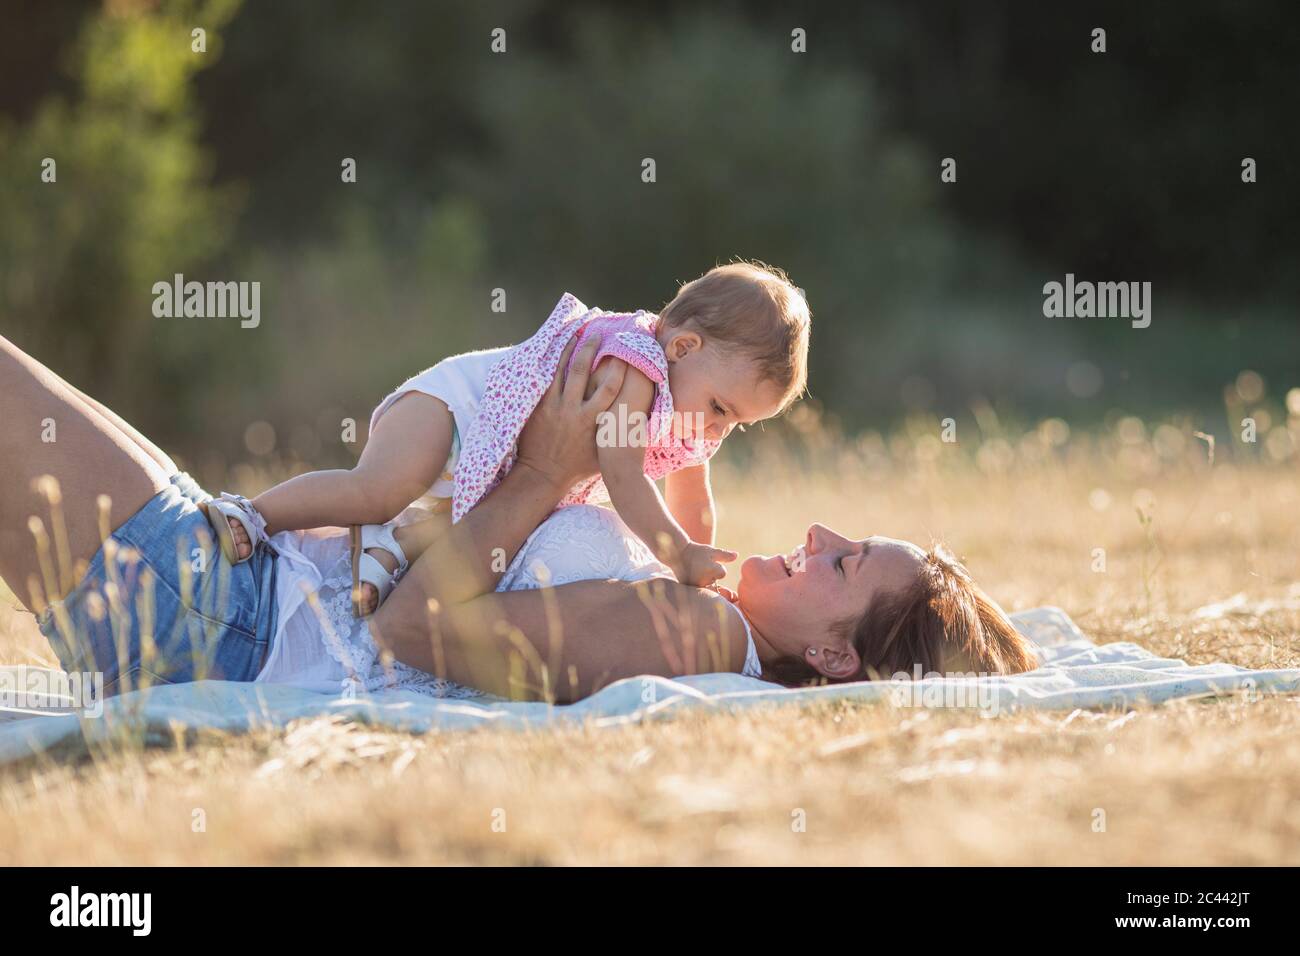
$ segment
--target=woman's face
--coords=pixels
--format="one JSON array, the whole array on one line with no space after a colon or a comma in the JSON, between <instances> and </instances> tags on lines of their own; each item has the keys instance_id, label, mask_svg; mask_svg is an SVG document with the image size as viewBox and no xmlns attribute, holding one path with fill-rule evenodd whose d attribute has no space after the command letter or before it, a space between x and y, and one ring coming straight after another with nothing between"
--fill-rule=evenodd
<instances>
[{"instance_id":1,"label":"woman's face","mask_svg":"<svg viewBox=\"0 0 1300 956\"><path fill-rule=\"evenodd\" d=\"M861 660L846 636L835 633L835 624L862 617L878 596L904 588L914 581L923 564L924 551L909 542L876 536L858 540L846 539L820 524L811 525L804 544L785 555L753 556L742 562L738 592L742 609L776 656L798 656L828 678L852 677L860 672Z\"/></svg>"}]
</instances>

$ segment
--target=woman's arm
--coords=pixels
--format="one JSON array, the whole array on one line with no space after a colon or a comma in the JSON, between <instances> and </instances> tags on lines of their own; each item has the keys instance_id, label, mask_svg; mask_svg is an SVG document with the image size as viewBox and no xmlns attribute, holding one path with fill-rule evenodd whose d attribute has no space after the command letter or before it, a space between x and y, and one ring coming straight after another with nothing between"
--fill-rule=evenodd
<instances>
[{"instance_id":1,"label":"woman's arm","mask_svg":"<svg viewBox=\"0 0 1300 956\"><path fill-rule=\"evenodd\" d=\"M664 579L638 582L582 581L557 587L487 594L459 604L423 606L404 580L378 613L386 642L398 637L393 649L398 660L441 677L510 699L567 703L581 699L613 681L645 674L669 676L742 670L748 641L740 617L719 594Z\"/></svg>"}]
</instances>

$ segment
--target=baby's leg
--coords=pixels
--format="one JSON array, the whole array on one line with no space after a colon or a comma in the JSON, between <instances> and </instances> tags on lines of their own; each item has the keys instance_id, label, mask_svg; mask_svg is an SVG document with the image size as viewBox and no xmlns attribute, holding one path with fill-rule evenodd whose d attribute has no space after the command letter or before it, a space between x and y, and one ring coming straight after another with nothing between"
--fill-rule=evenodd
<instances>
[{"instance_id":1,"label":"baby's leg","mask_svg":"<svg viewBox=\"0 0 1300 956\"><path fill-rule=\"evenodd\" d=\"M398 399L378 420L354 469L311 472L288 480L254 498L252 504L267 521L267 533L322 527L388 523L433 485L447 464L454 431L453 415L442 400L420 393L410 392ZM251 554L251 543L238 522L231 521L240 560Z\"/></svg>"},{"instance_id":2,"label":"baby's leg","mask_svg":"<svg viewBox=\"0 0 1300 956\"><path fill-rule=\"evenodd\" d=\"M394 535L408 563L414 563L451 525L450 512L433 513L429 518L395 528ZM361 588L360 607L363 614L368 616L378 607L378 592L374 585L363 582ZM398 564L396 556L381 548L371 548L365 552L375 558L389 572L395 571Z\"/></svg>"},{"instance_id":3,"label":"baby's leg","mask_svg":"<svg viewBox=\"0 0 1300 956\"><path fill-rule=\"evenodd\" d=\"M452 523L450 511L432 514L429 518L406 525L396 530L395 537L402 548L409 563L413 563L440 537L445 533Z\"/></svg>"}]
</instances>

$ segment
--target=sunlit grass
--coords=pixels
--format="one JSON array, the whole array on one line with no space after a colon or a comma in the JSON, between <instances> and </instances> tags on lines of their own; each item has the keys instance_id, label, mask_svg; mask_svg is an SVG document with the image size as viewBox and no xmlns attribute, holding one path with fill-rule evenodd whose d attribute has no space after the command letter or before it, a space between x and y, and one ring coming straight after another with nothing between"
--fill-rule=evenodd
<instances>
[{"instance_id":1,"label":"sunlit grass","mask_svg":"<svg viewBox=\"0 0 1300 956\"><path fill-rule=\"evenodd\" d=\"M534 862L1039 863L1297 863L1300 857L1300 707L1294 698L1178 704L1123 713L973 715L854 705L683 717L647 726L518 733L488 730L412 737L317 719L280 732L228 739L208 736L171 749L142 751L128 746L74 768L43 763L0 771L0 863ZM941 421L918 418L897 434L843 441L806 410L794 417L795 446L774 428L737 437L745 452L715 469L721 543L747 554L790 550L814 518L847 533L945 539L1008 610L1059 604L1097 641L1133 640L1165 656L1259 667L1300 666L1300 492L1296 409L1275 410L1262 447L1220 442L1213 461L1193 422L1148 422L1118 415L1106 429L1081 434L1054 420L1018 431L960 422L954 444L941 441ZM0 662L53 665L53 657L24 615L0 609ZM232 490L251 492L294 466L264 462L231 473Z\"/></svg>"}]
</instances>

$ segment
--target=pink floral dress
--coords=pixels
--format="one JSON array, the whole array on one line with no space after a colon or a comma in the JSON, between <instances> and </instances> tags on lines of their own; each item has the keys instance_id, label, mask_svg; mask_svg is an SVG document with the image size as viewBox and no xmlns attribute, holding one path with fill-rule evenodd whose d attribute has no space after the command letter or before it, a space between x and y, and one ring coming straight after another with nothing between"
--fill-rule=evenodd
<instances>
[{"instance_id":1,"label":"pink floral dress","mask_svg":"<svg viewBox=\"0 0 1300 956\"><path fill-rule=\"evenodd\" d=\"M477 415L461 442L459 460L455 467L452 518L458 522L480 499L499 483L514 463L517 441L523 426L555 377L563 349L576 334L579 340L573 357L589 337L599 334L601 343L595 362L614 356L645 374L656 386L651 415L646 426L648 441L645 458L645 474L653 479L708 461L721 445L720 441L680 439L673 434L673 401L669 386L667 359L654 334L659 317L648 312L610 313L588 308L571 294L565 293L545 323L531 338L513 347L490 369ZM608 493L599 474L576 485L560 502L560 507L609 501Z\"/></svg>"}]
</instances>

